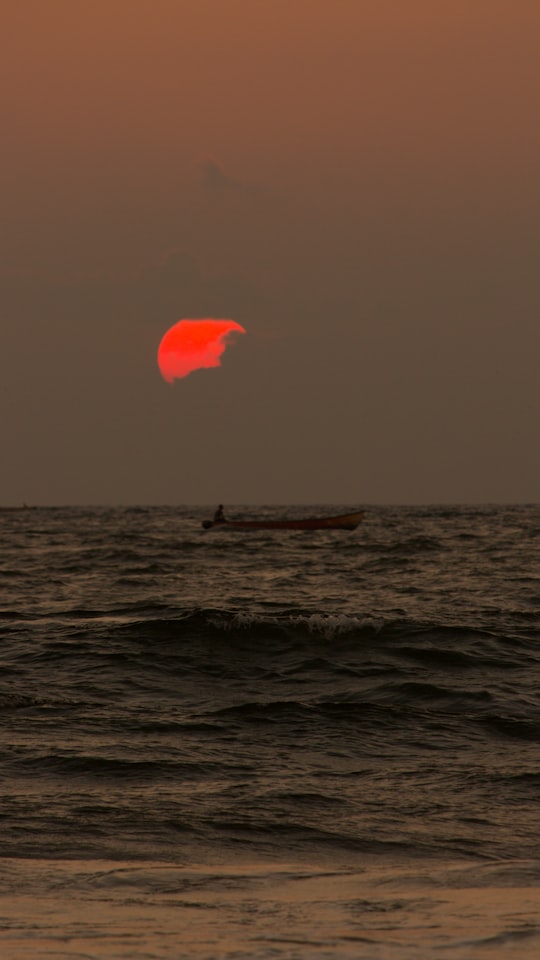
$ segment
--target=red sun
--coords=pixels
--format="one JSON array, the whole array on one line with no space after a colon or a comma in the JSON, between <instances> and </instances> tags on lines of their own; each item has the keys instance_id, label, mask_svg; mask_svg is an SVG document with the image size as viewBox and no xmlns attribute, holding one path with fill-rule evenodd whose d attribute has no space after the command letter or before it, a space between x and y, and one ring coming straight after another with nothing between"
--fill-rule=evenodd
<instances>
[{"instance_id":1,"label":"red sun","mask_svg":"<svg viewBox=\"0 0 540 960\"><path fill-rule=\"evenodd\" d=\"M158 348L158 365L163 379L172 384L175 378L183 378L194 370L220 366L220 358L226 347L228 334L246 332L242 326L234 321L226 319L182 319L172 326L163 337Z\"/></svg>"}]
</instances>

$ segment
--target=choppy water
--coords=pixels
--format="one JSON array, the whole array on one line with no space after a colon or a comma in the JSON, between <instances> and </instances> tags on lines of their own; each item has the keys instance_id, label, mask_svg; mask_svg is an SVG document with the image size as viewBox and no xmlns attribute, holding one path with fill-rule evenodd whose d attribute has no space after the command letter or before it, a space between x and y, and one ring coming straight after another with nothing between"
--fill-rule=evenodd
<instances>
[{"instance_id":1,"label":"choppy water","mask_svg":"<svg viewBox=\"0 0 540 960\"><path fill-rule=\"evenodd\" d=\"M0 810L0 949L6 957L400 958L537 956L540 951L540 507L370 508L356 532L203 532L207 508L49 509L0 512L1 757ZM343 508L261 508L228 512L272 515L343 512Z\"/></svg>"}]
</instances>

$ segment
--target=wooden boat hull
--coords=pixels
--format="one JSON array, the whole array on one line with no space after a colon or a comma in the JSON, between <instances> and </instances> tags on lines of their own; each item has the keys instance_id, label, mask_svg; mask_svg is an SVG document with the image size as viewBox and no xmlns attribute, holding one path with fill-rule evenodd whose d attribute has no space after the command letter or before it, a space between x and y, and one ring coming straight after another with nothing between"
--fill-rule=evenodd
<instances>
[{"instance_id":1,"label":"wooden boat hull","mask_svg":"<svg viewBox=\"0 0 540 960\"><path fill-rule=\"evenodd\" d=\"M203 521L203 529L240 530L323 530L327 529L348 530L355 530L363 518L364 510L337 516L317 518L306 518L274 520Z\"/></svg>"}]
</instances>

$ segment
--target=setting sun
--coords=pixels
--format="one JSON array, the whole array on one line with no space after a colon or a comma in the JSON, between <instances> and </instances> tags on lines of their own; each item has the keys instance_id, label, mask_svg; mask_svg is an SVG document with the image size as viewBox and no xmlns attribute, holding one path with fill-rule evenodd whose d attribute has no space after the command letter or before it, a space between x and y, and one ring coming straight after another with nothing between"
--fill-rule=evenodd
<instances>
[{"instance_id":1,"label":"setting sun","mask_svg":"<svg viewBox=\"0 0 540 960\"><path fill-rule=\"evenodd\" d=\"M179 321L168 330L161 341L158 350L158 364L163 379L170 383L179 378L183 378L195 370L220 366L220 358L226 348L228 335L232 333L245 333L244 327L234 321L227 319L185 319Z\"/></svg>"}]
</instances>

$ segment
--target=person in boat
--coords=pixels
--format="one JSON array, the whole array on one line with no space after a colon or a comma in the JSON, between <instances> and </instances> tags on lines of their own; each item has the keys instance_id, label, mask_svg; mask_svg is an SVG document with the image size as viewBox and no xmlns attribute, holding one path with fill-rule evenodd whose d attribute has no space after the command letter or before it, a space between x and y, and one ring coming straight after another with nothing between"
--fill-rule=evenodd
<instances>
[{"instance_id":1,"label":"person in boat","mask_svg":"<svg viewBox=\"0 0 540 960\"><path fill-rule=\"evenodd\" d=\"M220 523L225 522L224 512L222 503L220 504L215 512L213 517L214 523Z\"/></svg>"}]
</instances>

